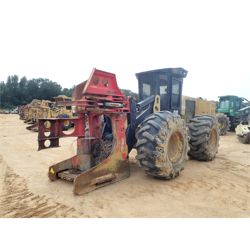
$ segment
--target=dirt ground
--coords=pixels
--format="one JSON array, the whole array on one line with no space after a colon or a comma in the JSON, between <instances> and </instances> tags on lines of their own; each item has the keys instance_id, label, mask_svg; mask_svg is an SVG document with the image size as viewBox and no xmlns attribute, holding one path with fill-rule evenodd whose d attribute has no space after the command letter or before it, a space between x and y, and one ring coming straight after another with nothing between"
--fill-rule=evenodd
<instances>
[{"instance_id":1,"label":"dirt ground","mask_svg":"<svg viewBox=\"0 0 250 250\"><path fill-rule=\"evenodd\" d=\"M62 181L50 182L47 177L48 166L74 155L76 138L63 138L60 142L61 147L37 152L37 133L26 130L23 121L19 120L18 115L0 115L0 217L250 217L250 145L240 144L233 132L226 136L221 137L219 152L215 161L209 162L201 162L190 160L185 164L185 169L178 178L170 181L163 181L151 178L145 175L143 171L137 164L135 158L136 152L131 152L131 177L123 181L105 187L81 196L75 196L72 192L72 184Z\"/></svg>"}]
</instances>

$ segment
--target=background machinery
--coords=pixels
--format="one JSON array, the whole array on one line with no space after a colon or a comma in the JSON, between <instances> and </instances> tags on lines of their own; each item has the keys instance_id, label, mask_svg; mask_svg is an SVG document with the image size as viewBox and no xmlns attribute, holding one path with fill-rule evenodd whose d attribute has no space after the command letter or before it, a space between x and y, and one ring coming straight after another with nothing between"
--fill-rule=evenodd
<instances>
[{"instance_id":1,"label":"background machinery","mask_svg":"<svg viewBox=\"0 0 250 250\"><path fill-rule=\"evenodd\" d=\"M36 108L36 107L40 106L41 100L35 99L33 99L30 103L25 105L19 106L19 110L18 112L21 120L24 120L25 124L26 123L32 122L32 108Z\"/></svg>"},{"instance_id":2,"label":"background machinery","mask_svg":"<svg viewBox=\"0 0 250 250\"><path fill-rule=\"evenodd\" d=\"M220 96L219 99L219 103L217 109L217 117L219 124L220 131L220 135L225 135L230 129L230 131L234 131L236 127L240 122L240 114L239 110L244 107L250 105L250 103L247 99L240 97L232 95L227 95L225 96Z\"/></svg>"},{"instance_id":3,"label":"background machinery","mask_svg":"<svg viewBox=\"0 0 250 250\"><path fill-rule=\"evenodd\" d=\"M238 125L237 126L235 130L237 136L240 142L244 143L245 144L250 144L250 105L239 110L240 116L240 124Z\"/></svg>"},{"instance_id":4,"label":"background machinery","mask_svg":"<svg viewBox=\"0 0 250 250\"><path fill-rule=\"evenodd\" d=\"M188 122L195 116L204 116L202 115L216 116L216 102L212 101L210 101L200 98L195 98L187 96L182 96L182 103L181 116L186 120L184 121Z\"/></svg>"},{"instance_id":5,"label":"background machinery","mask_svg":"<svg viewBox=\"0 0 250 250\"><path fill-rule=\"evenodd\" d=\"M52 106L53 102L52 102L48 100L38 100L34 99L31 103L27 105L28 107L28 112L24 122L30 124L30 125L26 127L29 131L30 130L37 132L38 130L38 119L40 118L44 118L49 117L49 112Z\"/></svg>"},{"instance_id":6,"label":"background machinery","mask_svg":"<svg viewBox=\"0 0 250 250\"><path fill-rule=\"evenodd\" d=\"M208 161L213 159L217 153L219 140L218 125L215 117L207 115L203 116L189 117L188 124L181 117L182 83L188 72L182 68L169 68L144 72L136 74L139 88L139 103L135 102L134 98L126 98L118 87L114 74L94 69L88 80L76 86L73 95L73 99L69 104L75 107L76 117L70 118L39 119L39 127L38 140L39 150L59 146L59 137L77 136L77 152L75 156L50 166L48 175L51 181L62 179L73 182L75 195L89 192L95 189L126 178L130 175L128 155L133 148L137 148L137 160L147 174L160 179L171 179L177 177L184 168L184 162L188 159L188 155L194 159ZM66 120L74 124L70 134L63 131L63 125ZM61 101L59 105L69 105Z\"/></svg>"},{"instance_id":7,"label":"background machinery","mask_svg":"<svg viewBox=\"0 0 250 250\"><path fill-rule=\"evenodd\" d=\"M47 116L49 118L68 118L73 117L73 113L72 108L73 107L65 105L61 106L59 104L60 102L64 102L65 104L70 101L72 100L72 98L65 95L60 95L58 96L53 98L55 101L52 106ZM64 124L64 130L68 130L72 125L69 121L65 121ZM43 118L45 118L44 116Z\"/></svg>"},{"instance_id":8,"label":"background machinery","mask_svg":"<svg viewBox=\"0 0 250 250\"><path fill-rule=\"evenodd\" d=\"M54 102L47 100L40 100L34 99L31 103L20 108L20 119L24 119L24 123L32 124L26 127L29 131L30 130L37 132L38 130L38 119L43 118L69 118L73 116L71 109L71 106L61 106L57 104L61 101L63 101L66 103L69 101L71 101L71 97L68 97L63 95L59 95L59 96L52 98L56 101ZM69 121L65 121L64 128L65 130L70 129L71 125Z\"/></svg>"}]
</instances>

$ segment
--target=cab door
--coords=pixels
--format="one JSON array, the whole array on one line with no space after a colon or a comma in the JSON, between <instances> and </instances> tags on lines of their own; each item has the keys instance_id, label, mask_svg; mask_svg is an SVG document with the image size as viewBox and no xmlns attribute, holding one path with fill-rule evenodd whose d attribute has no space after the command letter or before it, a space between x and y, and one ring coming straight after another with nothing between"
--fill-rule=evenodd
<instances>
[{"instance_id":1,"label":"cab door","mask_svg":"<svg viewBox=\"0 0 250 250\"><path fill-rule=\"evenodd\" d=\"M182 84L182 80L178 78L172 77L171 95L171 111L178 111L179 115L181 111L181 102Z\"/></svg>"},{"instance_id":2,"label":"cab door","mask_svg":"<svg viewBox=\"0 0 250 250\"><path fill-rule=\"evenodd\" d=\"M168 81L167 77L163 78L164 77L160 77L160 79L158 79L158 84L159 88L158 91L157 91L160 96L160 106L161 110L170 110L170 91L168 83Z\"/></svg>"}]
</instances>

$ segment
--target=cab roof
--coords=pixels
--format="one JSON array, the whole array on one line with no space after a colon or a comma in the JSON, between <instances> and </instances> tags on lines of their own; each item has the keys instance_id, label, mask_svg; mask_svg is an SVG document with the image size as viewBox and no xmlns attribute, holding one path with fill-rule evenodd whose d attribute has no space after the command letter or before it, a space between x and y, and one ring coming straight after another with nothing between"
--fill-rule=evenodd
<instances>
[{"instance_id":1,"label":"cab roof","mask_svg":"<svg viewBox=\"0 0 250 250\"><path fill-rule=\"evenodd\" d=\"M188 71L182 68L161 68L163 69L158 69L147 71L140 72L135 74L138 80L139 75L140 76L146 74L159 73L176 75L177 76L184 78L187 76Z\"/></svg>"}]
</instances>

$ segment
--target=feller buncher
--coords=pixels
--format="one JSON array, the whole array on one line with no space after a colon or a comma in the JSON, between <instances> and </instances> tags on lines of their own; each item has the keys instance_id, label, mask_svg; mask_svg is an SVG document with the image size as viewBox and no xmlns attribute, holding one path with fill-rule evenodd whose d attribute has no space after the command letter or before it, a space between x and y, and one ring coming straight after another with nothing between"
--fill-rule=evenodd
<instances>
[{"instance_id":1,"label":"feller buncher","mask_svg":"<svg viewBox=\"0 0 250 250\"><path fill-rule=\"evenodd\" d=\"M21 120L25 120L25 112L27 108L27 105L21 105L19 106L18 107L18 111L19 117Z\"/></svg>"},{"instance_id":2,"label":"feller buncher","mask_svg":"<svg viewBox=\"0 0 250 250\"><path fill-rule=\"evenodd\" d=\"M219 98L219 102L217 110L217 117L219 125L219 129L220 135L226 135L227 131L235 131L236 126L240 123L240 112L239 110L245 107L250 105L250 102L245 98L240 97L232 95L228 95L224 96L220 96Z\"/></svg>"},{"instance_id":3,"label":"feller buncher","mask_svg":"<svg viewBox=\"0 0 250 250\"><path fill-rule=\"evenodd\" d=\"M24 105L20 106L19 111L19 113L20 119L24 120L25 124L26 123L32 122L32 109L37 107L40 106L41 100L35 99L33 99L31 103Z\"/></svg>"},{"instance_id":4,"label":"feller buncher","mask_svg":"<svg viewBox=\"0 0 250 250\"><path fill-rule=\"evenodd\" d=\"M27 117L24 122L32 125L27 126L26 129L34 131L38 131L38 119L41 118L47 118L49 113L49 111L52 106L53 102L52 102L48 100L38 100L34 99L29 105L28 103L28 113Z\"/></svg>"},{"instance_id":5,"label":"feller buncher","mask_svg":"<svg viewBox=\"0 0 250 250\"><path fill-rule=\"evenodd\" d=\"M156 178L165 180L177 177L183 169L188 156L201 161L209 161L214 159L218 150L219 140L218 124L215 118L209 115L190 117L188 124L180 117L181 109L182 87L183 80L188 72L182 68L168 68L143 72L136 74L138 81L140 102L136 103L134 98L126 98L118 87L115 74L94 69L88 80L76 86L71 104L75 109L78 117L70 118L39 119L38 145L40 150L59 146L59 138L72 136L77 137L77 154L72 157L49 167L48 175L50 180L64 179L73 183L74 193L80 195L126 178L130 176L129 153L135 147L137 151L137 160L147 174ZM74 128L70 134L63 131L63 125L66 120L74 124Z\"/></svg>"},{"instance_id":6,"label":"feller buncher","mask_svg":"<svg viewBox=\"0 0 250 250\"><path fill-rule=\"evenodd\" d=\"M60 96L54 97L55 102L47 101L49 100L39 100L39 104L35 106L36 105L32 105L28 110L28 123L33 124L29 126L26 128L35 132L39 131L38 130L38 119L43 118L68 118L72 117L71 107L67 106L61 106L57 104L61 101L63 101L66 103L72 100L70 99L72 98L62 95L58 95ZM69 121L65 121L64 126L64 130L66 130L70 128L71 127L71 123Z\"/></svg>"}]
</instances>

